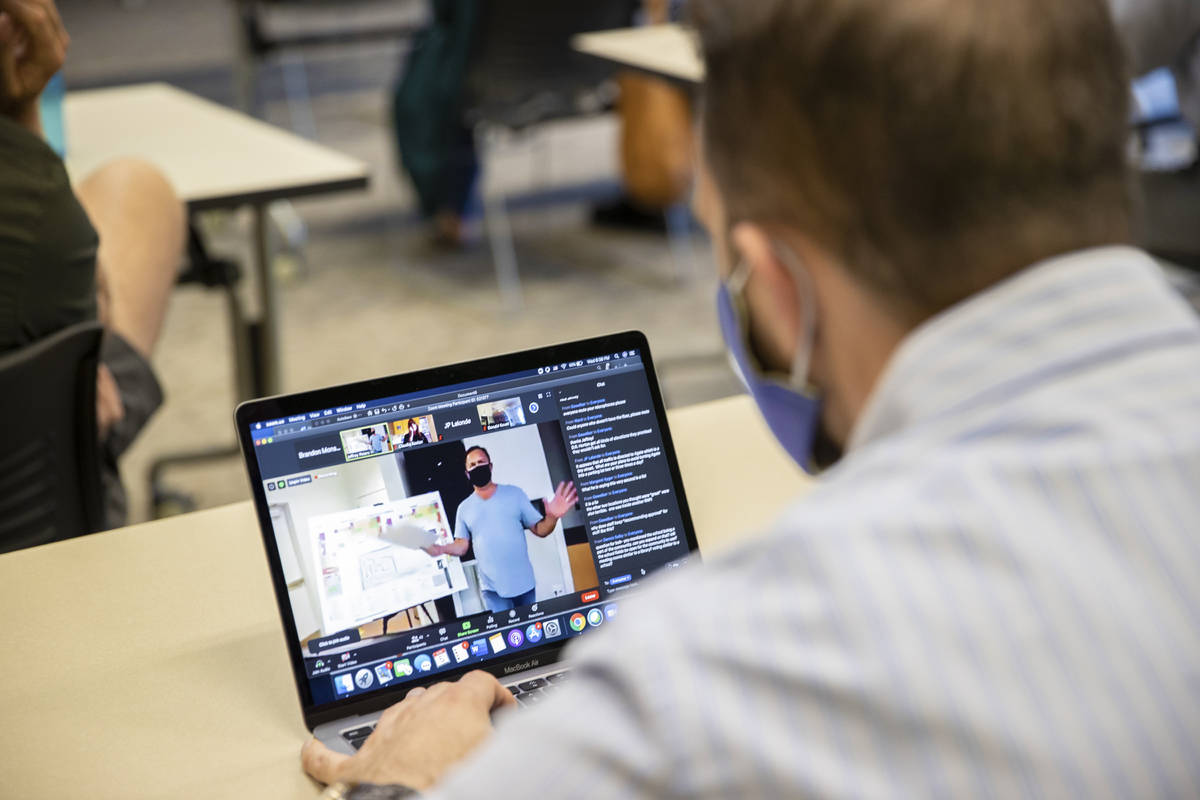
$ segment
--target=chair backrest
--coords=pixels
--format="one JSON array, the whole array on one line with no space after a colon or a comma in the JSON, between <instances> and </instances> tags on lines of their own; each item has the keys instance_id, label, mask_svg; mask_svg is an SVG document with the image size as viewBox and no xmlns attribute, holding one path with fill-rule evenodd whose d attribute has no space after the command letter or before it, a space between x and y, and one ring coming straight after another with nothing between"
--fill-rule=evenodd
<instances>
[{"instance_id":1,"label":"chair backrest","mask_svg":"<svg viewBox=\"0 0 1200 800\"><path fill-rule=\"evenodd\" d=\"M96 430L96 376L102 329L97 322L77 324L19 350L0 356L0 552L11 551L94 532L105 527L100 477L100 454Z\"/></svg>"},{"instance_id":2,"label":"chair backrest","mask_svg":"<svg viewBox=\"0 0 1200 800\"><path fill-rule=\"evenodd\" d=\"M565 0L481 0L481 15L466 78L464 99L465 115L469 123L489 122L514 129L580 113L577 101L580 95L599 86L616 72L616 66L573 50L570 40L579 33L630 26L641 0L588 0L582 3Z\"/></svg>"},{"instance_id":3,"label":"chair backrest","mask_svg":"<svg viewBox=\"0 0 1200 800\"><path fill-rule=\"evenodd\" d=\"M246 39L254 55L263 56L277 49L347 44L384 40L408 39L426 23L429 9L427 0L237 0Z\"/></svg>"}]
</instances>

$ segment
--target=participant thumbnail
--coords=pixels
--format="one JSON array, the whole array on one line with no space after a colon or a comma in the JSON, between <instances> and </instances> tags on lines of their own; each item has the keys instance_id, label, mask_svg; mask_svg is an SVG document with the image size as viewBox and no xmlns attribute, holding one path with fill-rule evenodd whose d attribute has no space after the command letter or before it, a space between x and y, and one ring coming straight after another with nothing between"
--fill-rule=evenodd
<instances>
[{"instance_id":1,"label":"participant thumbnail","mask_svg":"<svg viewBox=\"0 0 1200 800\"><path fill-rule=\"evenodd\" d=\"M391 452L393 448L392 441L386 423L359 428L353 428L340 431L340 435L344 454L347 461L351 461Z\"/></svg>"},{"instance_id":2,"label":"participant thumbnail","mask_svg":"<svg viewBox=\"0 0 1200 800\"><path fill-rule=\"evenodd\" d=\"M494 431L526 424L523 404L519 398L511 398L478 405L477 410L483 431Z\"/></svg>"},{"instance_id":3,"label":"participant thumbnail","mask_svg":"<svg viewBox=\"0 0 1200 800\"><path fill-rule=\"evenodd\" d=\"M392 425L391 438L396 448L405 447L421 444L426 444L438 441L435 429L435 423L432 414L394 421Z\"/></svg>"}]
</instances>

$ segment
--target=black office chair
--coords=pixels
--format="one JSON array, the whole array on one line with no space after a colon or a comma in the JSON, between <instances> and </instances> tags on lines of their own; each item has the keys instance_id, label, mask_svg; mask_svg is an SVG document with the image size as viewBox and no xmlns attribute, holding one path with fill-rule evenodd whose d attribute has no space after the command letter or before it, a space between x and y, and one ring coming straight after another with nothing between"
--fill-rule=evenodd
<instances>
[{"instance_id":1,"label":"black office chair","mask_svg":"<svg viewBox=\"0 0 1200 800\"><path fill-rule=\"evenodd\" d=\"M1145 161L1148 146L1157 132L1165 131L1175 139L1190 137L1196 142L1191 152L1200 149L1200 139L1196 138L1195 130L1178 115L1140 121L1135 127L1137 151L1142 162L1142 169L1138 171L1135 187L1138 195L1137 243L1166 266L1172 283L1193 306L1200 311L1200 226L1195 225L1200 211L1200 162L1178 163L1170 170L1160 163L1154 169L1146 168Z\"/></svg>"},{"instance_id":2,"label":"black office chair","mask_svg":"<svg viewBox=\"0 0 1200 800\"><path fill-rule=\"evenodd\" d=\"M96 376L102 329L97 322L77 324L15 352L0 356L0 489L0 552L7 552L103 530L106 525L100 479L101 459L96 430Z\"/></svg>"},{"instance_id":3,"label":"black office chair","mask_svg":"<svg viewBox=\"0 0 1200 800\"><path fill-rule=\"evenodd\" d=\"M1133 127L1136 161L1140 168L1137 173L1140 210L1139 244L1154 254L1194 271L1200 270L1200 232L1195 223L1200 205L1200 162L1194 156L1200 145L1195 128L1178 113L1138 120ZM1178 143L1189 139L1194 142L1190 162Z\"/></svg>"},{"instance_id":4,"label":"black office chair","mask_svg":"<svg viewBox=\"0 0 1200 800\"><path fill-rule=\"evenodd\" d=\"M259 92L259 71L268 58L275 56L282 71L283 87L295 132L308 138L316 138L316 130L311 108L308 76L304 60L304 52L320 46L342 46L409 40L426 24L428 9L424 0L235 0L239 38L238 57L234 64L235 100L242 111L259 117L262 107ZM281 10L284 20L274 19Z\"/></svg>"},{"instance_id":5,"label":"black office chair","mask_svg":"<svg viewBox=\"0 0 1200 800\"><path fill-rule=\"evenodd\" d=\"M560 0L490 0L482 5L477 38L467 74L465 88L465 116L468 124L488 123L516 130L553 120L598 111L593 99L597 88L615 74L616 65L580 53L571 46L574 36L583 33L630 26L640 0L593 0L587 3L565 3Z\"/></svg>"},{"instance_id":6,"label":"black office chair","mask_svg":"<svg viewBox=\"0 0 1200 800\"><path fill-rule=\"evenodd\" d=\"M484 2L476 40L464 85L464 119L475 131L477 150L482 156L496 140L499 131L521 132L546 122L602 112L611 107L615 94L604 87L617 70L613 64L578 53L571 47L572 38L581 33L629 26L640 4L639 0L590 0L584 4L556 0L488 0ZM498 281L506 305L513 311L521 306L521 292L515 252L504 197L483 192L484 214Z\"/></svg>"}]
</instances>

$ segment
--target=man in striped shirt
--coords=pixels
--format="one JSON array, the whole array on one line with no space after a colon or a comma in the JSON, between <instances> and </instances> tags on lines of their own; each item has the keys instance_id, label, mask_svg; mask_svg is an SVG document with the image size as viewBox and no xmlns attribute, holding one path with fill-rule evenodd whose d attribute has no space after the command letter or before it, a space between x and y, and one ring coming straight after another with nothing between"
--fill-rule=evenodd
<instances>
[{"instance_id":1,"label":"man in striped shirt","mask_svg":"<svg viewBox=\"0 0 1200 800\"><path fill-rule=\"evenodd\" d=\"M1200 348L1200 325L1145 255L1131 247L1124 153L1127 81L1115 32L1101 0L693 0L705 54L704 161L697 205L718 246L724 330L760 408L785 448L806 465L832 442L842 459L766 533L695 571L672 575L624 608L620 621L572 650L576 678L546 703L505 717L491 738L488 712L512 701L492 678L479 674L411 696L388 713L361 752L349 760L308 745L304 765L319 780L401 785L439 797L1200 797Z\"/></svg>"}]
</instances>

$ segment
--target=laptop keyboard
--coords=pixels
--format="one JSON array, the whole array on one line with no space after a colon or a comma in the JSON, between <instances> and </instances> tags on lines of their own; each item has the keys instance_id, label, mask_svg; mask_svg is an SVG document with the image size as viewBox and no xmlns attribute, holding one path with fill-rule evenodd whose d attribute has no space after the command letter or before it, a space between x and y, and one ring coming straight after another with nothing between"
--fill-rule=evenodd
<instances>
[{"instance_id":1,"label":"laptop keyboard","mask_svg":"<svg viewBox=\"0 0 1200 800\"><path fill-rule=\"evenodd\" d=\"M569 679L569 672L558 672L543 678L538 678L522 682L506 687L512 692L520 706L525 707L538 704L546 697L547 693L552 692L563 685L563 682Z\"/></svg>"},{"instance_id":2,"label":"laptop keyboard","mask_svg":"<svg viewBox=\"0 0 1200 800\"><path fill-rule=\"evenodd\" d=\"M544 700L547 695L563 685L570 677L569 672L561 671L542 678L537 678L506 686L514 696L520 706L525 707L536 705ZM368 724L341 732L342 737L357 751L373 731L376 723Z\"/></svg>"},{"instance_id":3,"label":"laptop keyboard","mask_svg":"<svg viewBox=\"0 0 1200 800\"><path fill-rule=\"evenodd\" d=\"M364 742L374 729L376 723L370 723L370 724L342 732L342 737L351 744L354 750L359 750Z\"/></svg>"}]
</instances>

